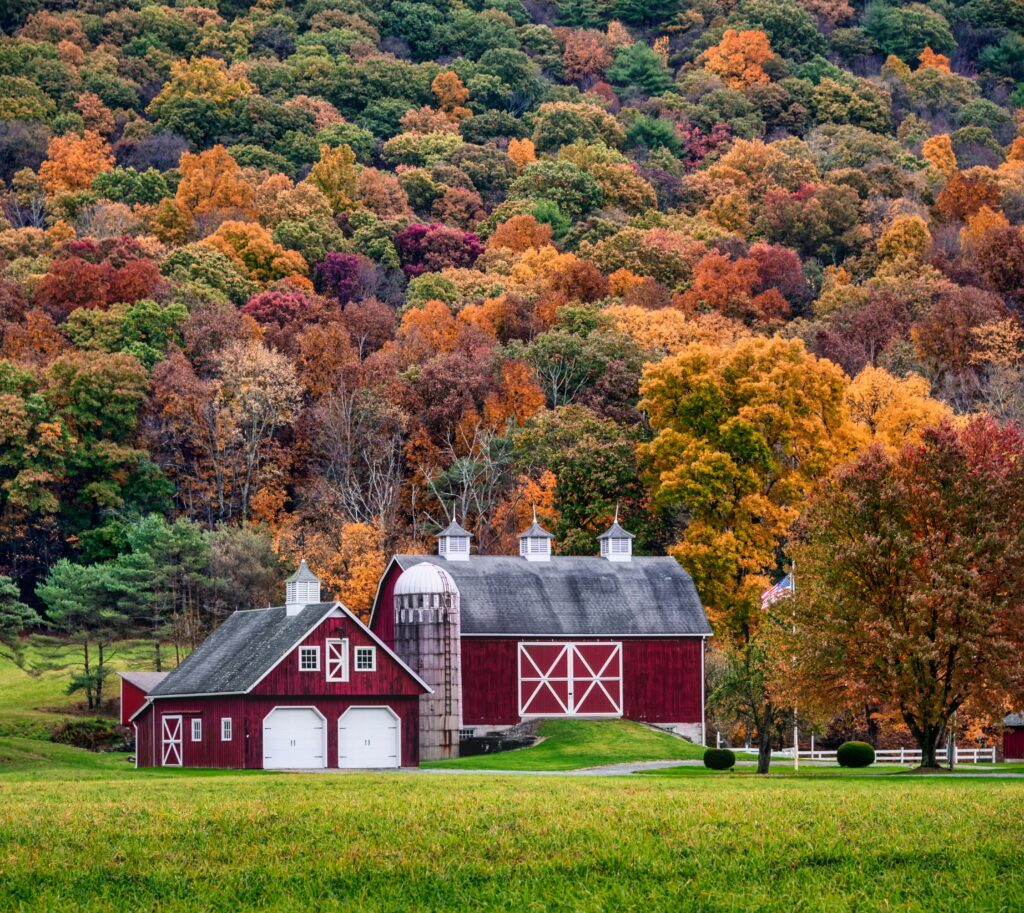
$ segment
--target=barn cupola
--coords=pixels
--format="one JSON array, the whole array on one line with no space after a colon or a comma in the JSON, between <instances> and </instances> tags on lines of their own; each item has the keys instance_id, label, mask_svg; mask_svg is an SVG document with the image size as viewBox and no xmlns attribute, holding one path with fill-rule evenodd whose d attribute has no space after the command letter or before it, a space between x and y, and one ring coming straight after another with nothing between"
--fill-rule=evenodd
<instances>
[{"instance_id":1,"label":"barn cupola","mask_svg":"<svg viewBox=\"0 0 1024 913\"><path fill-rule=\"evenodd\" d=\"M471 534L453 519L449 526L437 535L438 543L438 555L449 561L468 561L470 557L470 546Z\"/></svg>"},{"instance_id":2,"label":"barn cupola","mask_svg":"<svg viewBox=\"0 0 1024 913\"><path fill-rule=\"evenodd\" d=\"M552 544L554 536L539 525L536 515L536 511L534 508L532 525L518 537L520 555L530 561L550 561L552 553Z\"/></svg>"},{"instance_id":3,"label":"barn cupola","mask_svg":"<svg viewBox=\"0 0 1024 913\"><path fill-rule=\"evenodd\" d=\"M321 599L320 594L320 580L308 567L303 558L296 572L286 580L286 614L291 617L302 611L307 605L319 603Z\"/></svg>"},{"instance_id":4,"label":"barn cupola","mask_svg":"<svg viewBox=\"0 0 1024 913\"><path fill-rule=\"evenodd\" d=\"M600 552L601 556L612 562L630 562L632 557L632 542L634 535L622 528L619 524L618 507L616 507L615 517L612 526L605 532L598 537L600 544Z\"/></svg>"}]
</instances>

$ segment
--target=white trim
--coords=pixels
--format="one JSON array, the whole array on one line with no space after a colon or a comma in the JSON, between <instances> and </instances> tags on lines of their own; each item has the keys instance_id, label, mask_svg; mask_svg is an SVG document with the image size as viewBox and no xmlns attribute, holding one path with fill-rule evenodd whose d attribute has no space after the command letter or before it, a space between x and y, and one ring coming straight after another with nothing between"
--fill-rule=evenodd
<instances>
[{"instance_id":1,"label":"white trim","mask_svg":"<svg viewBox=\"0 0 1024 913\"><path fill-rule=\"evenodd\" d=\"M161 734L160 749L161 767L182 767L184 750L183 725L183 714L168 714L161 716ZM172 728L168 726L169 721L177 721L177 739ZM177 763L168 763L168 759L173 755L177 755Z\"/></svg>"},{"instance_id":2,"label":"white trim","mask_svg":"<svg viewBox=\"0 0 1024 913\"><path fill-rule=\"evenodd\" d=\"M220 717L221 731L221 742L231 742L233 739L233 717ZM227 731L225 735L225 727Z\"/></svg>"},{"instance_id":3,"label":"white trim","mask_svg":"<svg viewBox=\"0 0 1024 913\"><path fill-rule=\"evenodd\" d=\"M300 645L297 647L298 669L299 672L319 672L321 668L320 646L316 645ZM311 651L315 659L315 665L311 667L305 667L303 664L303 651Z\"/></svg>"},{"instance_id":4,"label":"white trim","mask_svg":"<svg viewBox=\"0 0 1024 913\"><path fill-rule=\"evenodd\" d=\"M138 723L132 723L135 739L134 768L137 770L139 766L139 752L138 729Z\"/></svg>"},{"instance_id":5,"label":"white trim","mask_svg":"<svg viewBox=\"0 0 1024 913\"><path fill-rule=\"evenodd\" d=\"M203 722L201 716L193 716L190 720L190 728L191 742L196 743L201 743L203 740Z\"/></svg>"},{"instance_id":6,"label":"white trim","mask_svg":"<svg viewBox=\"0 0 1024 913\"><path fill-rule=\"evenodd\" d=\"M388 580L392 567L397 565L402 572L404 570L398 561L397 555L393 555L389 561L379 581L372 606L368 625L372 628L378 609L378 605L385 582Z\"/></svg>"},{"instance_id":7,"label":"white trim","mask_svg":"<svg viewBox=\"0 0 1024 913\"><path fill-rule=\"evenodd\" d=\"M353 672L376 672L376 646L357 645L353 647L353 664L352 668ZM369 651L369 665L361 668L359 661L359 655L360 651Z\"/></svg>"},{"instance_id":8,"label":"white trim","mask_svg":"<svg viewBox=\"0 0 1024 913\"><path fill-rule=\"evenodd\" d=\"M324 671L326 682L347 683L350 679L349 638L326 638L325 642Z\"/></svg>"},{"instance_id":9,"label":"white trim","mask_svg":"<svg viewBox=\"0 0 1024 913\"><path fill-rule=\"evenodd\" d=\"M354 710L375 709L386 709L396 721L395 769L401 767L401 752L402 748L401 725L401 718L390 705L382 704L376 705L353 705L349 707L339 716L337 725L338 747L338 768L342 769L342 750L341 727L343 721L350 711Z\"/></svg>"},{"instance_id":10,"label":"white trim","mask_svg":"<svg viewBox=\"0 0 1024 913\"><path fill-rule=\"evenodd\" d=\"M314 705L276 705L265 715L261 723L261 748L262 752L261 761L262 769L289 769L287 768L265 768L266 752L266 745L265 732L267 719L277 710L285 710L304 709L314 711L320 718L323 724L322 731L322 761L321 768L327 768L327 720L323 713ZM319 769L317 768L301 768L305 769Z\"/></svg>"},{"instance_id":11,"label":"white trim","mask_svg":"<svg viewBox=\"0 0 1024 913\"><path fill-rule=\"evenodd\" d=\"M223 692L223 694L249 694L305 641L323 622L332 617L337 617L339 608L343 608L340 603L336 603L324 615L298 638L254 683L245 690L240 692ZM206 696L214 694L221 694L221 692L209 692L205 694L196 696Z\"/></svg>"}]
</instances>

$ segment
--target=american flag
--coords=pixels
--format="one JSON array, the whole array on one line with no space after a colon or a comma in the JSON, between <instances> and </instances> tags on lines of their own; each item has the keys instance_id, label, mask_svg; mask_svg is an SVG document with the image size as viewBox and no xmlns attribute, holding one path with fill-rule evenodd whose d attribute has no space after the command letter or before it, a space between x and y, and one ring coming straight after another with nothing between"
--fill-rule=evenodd
<instances>
[{"instance_id":1,"label":"american flag","mask_svg":"<svg viewBox=\"0 0 1024 913\"><path fill-rule=\"evenodd\" d=\"M795 580L791 572L776 584L760 594L762 611L780 600L795 595Z\"/></svg>"}]
</instances>

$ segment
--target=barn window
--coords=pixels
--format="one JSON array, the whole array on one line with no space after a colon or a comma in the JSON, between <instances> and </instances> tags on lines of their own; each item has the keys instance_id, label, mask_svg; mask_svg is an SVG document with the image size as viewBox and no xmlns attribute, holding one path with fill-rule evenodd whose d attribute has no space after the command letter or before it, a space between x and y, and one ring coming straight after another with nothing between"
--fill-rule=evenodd
<instances>
[{"instance_id":1,"label":"barn window","mask_svg":"<svg viewBox=\"0 0 1024 913\"><path fill-rule=\"evenodd\" d=\"M202 741L202 720L198 718L194 718L191 722L191 740L194 742L198 742Z\"/></svg>"},{"instance_id":2,"label":"barn window","mask_svg":"<svg viewBox=\"0 0 1024 913\"><path fill-rule=\"evenodd\" d=\"M231 741L232 737L232 719L228 717L229 718L221 718L221 741Z\"/></svg>"},{"instance_id":3,"label":"barn window","mask_svg":"<svg viewBox=\"0 0 1024 913\"><path fill-rule=\"evenodd\" d=\"M319 671L320 667L320 648L316 646L304 646L299 648L299 665L300 671Z\"/></svg>"},{"instance_id":4,"label":"barn window","mask_svg":"<svg viewBox=\"0 0 1024 913\"><path fill-rule=\"evenodd\" d=\"M355 667L356 671L366 671L370 672L375 671L376 659L376 648L371 646L355 647Z\"/></svg>"}]
</instances>

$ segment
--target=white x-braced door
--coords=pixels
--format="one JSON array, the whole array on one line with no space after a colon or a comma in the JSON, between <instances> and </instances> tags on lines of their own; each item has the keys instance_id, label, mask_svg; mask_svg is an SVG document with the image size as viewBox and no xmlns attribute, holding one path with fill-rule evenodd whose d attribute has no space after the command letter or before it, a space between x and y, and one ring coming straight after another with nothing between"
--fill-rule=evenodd
<instances>
[{"instance_id":1,"label":"white x-braced door","mask_svg":"<svg viewBox=\"0 0 1024 913\"><path fill-rule=\"evenodd\" d=\"M622 643L585 642L569 643L519 643L519 711L521 716L622 716Z\"/></svg>"},{"instance_id":2,"label":"white x-braced door","mask_svg":"<svg viewBox=\"0 0 1024 913\"><path fill-rule=\"evenodd\" d=\"M338 682L347 682L349 678L348 648L350 642L346 639L328 639L326 643L325 664L325 676L327 681Z\"/></svg>"},{"instance_id":3,"label":"white x-braced door","mask_svg":"<svg viewBox=\"0 0 1024 913\"><path fill-rule=\"evenodd\" d=\"M161 727L161 741L162 745L161 760L162 766L182 766L183 732L183 716L163 716Z\"/></svg>"}]
</instances>

